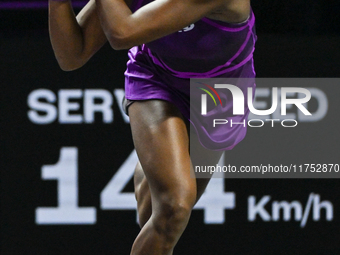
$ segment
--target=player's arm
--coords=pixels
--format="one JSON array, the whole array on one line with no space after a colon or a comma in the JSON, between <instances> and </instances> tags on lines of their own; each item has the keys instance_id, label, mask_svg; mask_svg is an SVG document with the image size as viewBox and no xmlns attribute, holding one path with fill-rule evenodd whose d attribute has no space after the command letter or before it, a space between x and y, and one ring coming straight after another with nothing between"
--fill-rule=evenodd
<instances>
[{"instance_id":1,"label":"player's arm","mask_svg":"<svg viewBox=\"0 0 340 255\"><path fill-rule=\"evenodd\" d=\"M68 71L79 68L85 64L104 44L107 40L105 35L103 32L97 13L95 0L90 0L85 7L81 10L77 16L75 15L70 1L53 1L49 0L49 30L52 46L57 60L61 68ZM130 4L131 0L126 0L127 4Z\"/></svg>"},{"instance_id":2,"label":"player's arm","mask_svg":"<svg viewBox=\"0 0 340 255\"><path fill-rule=\"evenodd\" d=\"M62 69L68 71L76 69L84 65L89 59L107 40L103 32L96 12L95 1L91 0L87 4L76 17L75 15L70 1L53 1L49 0L49 28L50 38L57 61Z\"/></svg>"},{"instance_id":3,"label":"player's arm","mask_svg":"<svg viewBox=\"0 0 340 255\"><path fill-rule=\"evenodd\" d=\"M223 5L226 0L156 0L146 5L132 13L123 0L95 0L97 5L99 17L105 34L114 49L125 49L133 46L142 44L162 37L177 31L195 22Z\"/></svg>"}]
</instances>

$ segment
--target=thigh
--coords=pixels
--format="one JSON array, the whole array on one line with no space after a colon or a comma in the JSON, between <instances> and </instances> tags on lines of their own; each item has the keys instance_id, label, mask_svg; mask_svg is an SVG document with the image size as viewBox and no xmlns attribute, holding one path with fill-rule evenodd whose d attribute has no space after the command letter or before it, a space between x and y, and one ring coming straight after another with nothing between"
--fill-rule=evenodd
<instances>
[{"instance_id":1,"label":"thigh","mask_svg":"<svg viewBox=\"0 0 340 255\"><path fill-rule=\"evenodd\" d=\"M196 182L194 178L191 178L192 170L189 152L189 138L185 122L179 110L171 103L161 100L149 100L145 101L135 101L129 108L129 114L134 144L142 167L150 189L152 201L157 203L158 200L170 195L175 199L182 199L188 201L193 206L196 195Z\"/></svg>"},{"instance_id":2,"label":"thigh","mask_svg":"<svg viewBox=\"0 0 340 255\"><path fill-rule=\"evenodd\" d=\"M195 133L191 133L189 139L190 139L190 157L192 164L193 168L196 166L203 166L216 165L218 162L223 152L224 151L215 151L209 150L203 147L199 141L197 136ZM151 202L150 198L150 193L148 185L148 180L145 176L144 171L140 163L138 163L135 172L135 190L138 191L140 202L147 201ZM196 178L196 195L195 204L204 192L211 178ZM137 122L136 129L141 130L142 126L140 121ZM189 133L189 122L184 120L185 126L186 124L188 135ZM189 145L183 144L183 148L185 155ZM167 142L167 138L163 137L160 139ZM195 178L192 169L191 178ZM143 111L140 106L139 107L138 111ZM148 146L150 145L148 142L143 145ZM170 114L173 118L177 113L175 114ZM140 113L138 116L142 116ZM156 120L152 120L153 123ZM144 150L148 150L145 147ZM151 203L149 205L151 209ZM186 139L184 140L186 144Z\"/></svg>"}]
</instances>

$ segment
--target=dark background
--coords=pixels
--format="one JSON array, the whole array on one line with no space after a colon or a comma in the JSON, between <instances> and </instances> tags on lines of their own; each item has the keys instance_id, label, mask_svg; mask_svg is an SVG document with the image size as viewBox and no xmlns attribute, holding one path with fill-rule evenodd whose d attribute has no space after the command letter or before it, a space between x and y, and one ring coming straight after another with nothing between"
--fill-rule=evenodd
<instances>
[{"instance_id":1,"label":"dark background","mask_svg":"<svg viewBox=\"0 0 340 255\"><path fill-rule=\"evenodd\" d=\"M29 109L27 98L32 91L42 88L47 89L57 94L60 89L104 89L111 92L117 88L123 88L126 51L114 51L107 45L82 68L73 72L62 72L57 65L48 38L46 9L2 9L0 13L1 118L1 254L127 254L139 229L135 221L136 216L133 210L103 210L100 206L100 193L133 149L129 127L122 119L116 100L113 105L114 123L104 124L101 115L97 115L94 124L60 124L57 120L47 125L38 125L31 122L27 116ZM234 192L236 204L234 210L225 210L225 224L205 224L203 210L194 210L188 227L176 248L175 254L340 254L339 213L340 204L338 179L226 179L224 183L225 192ZM339 78L340 68L340 12L339 2L334 0L318 1L289 0L285 1L253 1L253 7L257 20L258 39L255 55L255 65L258 77L328 77ZM302 123L295 129L274 128L250 129L245 140L232 151L226 153L226 163L241 163L247 165L258 163L286 164L323 163L339 163L340 141L339 131L339 100L340 86L319 86L328 95L329 111L324 121L313 123ZM54 165L58 161L60 149L67 146L78 147L79 207L96 207L96 223L91 225L41 225L36 223L35 212L37 207L57 207L57 181L41 180L42 165ZM248 221L248 197L254 195L258 200L265 195L271 196L271 200L265 207L270 215L273 201L299 201L304 209L311 193L319 194L322 201L330 201L333 207L333 219L327 222L325 210L321 210L321 220L313 220L311 212L304 228L300 228L300 221L290 220L284 221L282 217L277 221L264 221L259 217L254 221ZM132 192L131 180L123 192Z\"/></svg>"}]
</instances>

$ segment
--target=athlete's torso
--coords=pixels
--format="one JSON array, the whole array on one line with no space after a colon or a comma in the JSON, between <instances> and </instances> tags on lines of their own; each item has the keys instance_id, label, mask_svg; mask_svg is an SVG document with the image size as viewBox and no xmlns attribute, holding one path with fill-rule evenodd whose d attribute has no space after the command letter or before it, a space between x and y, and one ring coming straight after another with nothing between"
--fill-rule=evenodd
<instances>
[{"instance_id":1,"label":"athlete's torso","mask_svg":"<svg viewBox=\"0 0 340 255\"><path fill-rule=\"evenodd\" d=\"M254 24L255 18L251 11L248 20L239 24L233 24L211 19L212 18L204 18L174 33L146 44L143 48L150 56L154 63L173 73L179 77L185 77L195 73L211 73L213 77L216 74L225 72L234 67L241 66L243 62L248 61L252 56L253 51L256 38ZM132 6L133 11L153 0L135 0ZM210 17L218 15L218 13L208 16Z\"/></svg>"}]
</instances>

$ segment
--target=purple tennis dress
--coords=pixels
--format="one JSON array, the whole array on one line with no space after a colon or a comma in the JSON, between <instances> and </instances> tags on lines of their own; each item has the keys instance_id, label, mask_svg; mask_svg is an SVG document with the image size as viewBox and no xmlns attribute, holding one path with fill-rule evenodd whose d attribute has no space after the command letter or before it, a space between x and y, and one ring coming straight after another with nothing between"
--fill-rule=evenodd
<instances>
[{"instance_id":1,"label":"purple tennis dress","mask_svg":"<svg viewBox=\"0 0 340 255\"><path fill-rule=\"evenodd\" d=\"M190 116L190 92L190 78L255 78L255 73L253 63L253 55L256 37L254 24L256 20L252 11L249 18L246 22L238 24L232 24L204 18L177 32L143 45L131 48L129 52L129 59L125 76L125 98L132 101L139 100L159 99L168 101L177 106L185 118L189 120L194 128L202 145L208 149L217 150L230 150L246 136L246 129L243 125L225 126L214 129L208 128L199 121L200 117ZM233 118L234 122L240 122L247 119L250 110L245 106L245 114L241 116L233 116L232 110L233 104L230 99L217 113L217 119L219 114ZM135 0L132 9L132 12L152 1L148 0ZM245 95L248 87L255 87L254 81L250 83L242 83L239 87Z\"/></svg>"}]
</instances>

